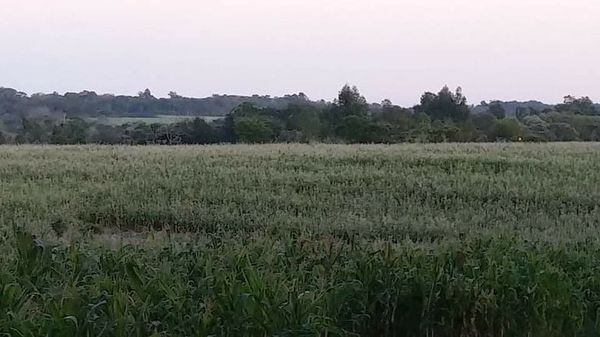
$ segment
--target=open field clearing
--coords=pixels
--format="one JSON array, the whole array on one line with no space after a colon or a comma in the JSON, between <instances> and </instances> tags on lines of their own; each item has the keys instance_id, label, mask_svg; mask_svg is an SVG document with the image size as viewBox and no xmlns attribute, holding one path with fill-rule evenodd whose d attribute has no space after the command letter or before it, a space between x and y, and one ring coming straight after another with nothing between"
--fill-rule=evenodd
<instances>
[{"instance_id":1,"label":"open field clearing","mask_svg":"<svg viewBox=\"0 0 600 337\"><path fill-rule=\"evenodd\" d=\"M600 332L600 143L551 143L545 144L337 145L244 145L164 147L42 146L0 146L0 334L15 336L532 336L598 336Z\"/></svg>"}]
</instances>

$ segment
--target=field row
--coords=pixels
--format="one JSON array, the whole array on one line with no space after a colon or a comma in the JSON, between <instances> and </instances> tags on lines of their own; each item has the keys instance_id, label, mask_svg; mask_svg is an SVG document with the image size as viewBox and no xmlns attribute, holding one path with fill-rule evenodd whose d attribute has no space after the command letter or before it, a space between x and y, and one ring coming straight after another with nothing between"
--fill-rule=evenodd
<instances>
[{"instance_id":1,"label":"field row","mask_svg":"<svg viewBox=\"0 0 600 337\"><path fill-rule=\"evenodd\" d=\"M266 227L355 232L361 235L432 240L453 238L471 234L518 233L523 237L548 240L584 240L597 235L596 225L600 215L600 147L596 144L488 145L327 146L291 145L182 147L5 147L0 149L0 202L2 223L24 226L37 233L48 234L51 223L58 221L79 227L87 225L138 231L166 228L177 231L213 231L220 230L250 231Z\"/></svg>"},{"instance_id":2,"label":"field row","mask_svg":"<svg viewBox=\"0 0 600 337\"><path fill-rule=\"evenodd\" d=\"M598 227L600 214L600 145L592 143L551 144L329 145L195 146L191 147L23 146L0 146L0 335L23 336L461 336L600 336L600 245Z\"/></svg>"}]
</instances>

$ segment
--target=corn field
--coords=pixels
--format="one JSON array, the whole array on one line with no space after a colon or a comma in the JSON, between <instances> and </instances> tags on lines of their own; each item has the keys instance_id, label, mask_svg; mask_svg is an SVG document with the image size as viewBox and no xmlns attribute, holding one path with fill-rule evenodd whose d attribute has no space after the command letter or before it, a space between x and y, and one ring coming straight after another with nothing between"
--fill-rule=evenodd
<instances>
[{"instance_id":1,"label":"corn field","mask_svg":"<svg viewBox=\"0 0 600 337\"><path fill-rule=\"evenodd\" d=\"M168 147L86 146L0 146L0 336L425 336L429 337L524 336L600 336L600 143L550 143L540 144L274 145L237 145Z\"/></svg>"}]
</instances>

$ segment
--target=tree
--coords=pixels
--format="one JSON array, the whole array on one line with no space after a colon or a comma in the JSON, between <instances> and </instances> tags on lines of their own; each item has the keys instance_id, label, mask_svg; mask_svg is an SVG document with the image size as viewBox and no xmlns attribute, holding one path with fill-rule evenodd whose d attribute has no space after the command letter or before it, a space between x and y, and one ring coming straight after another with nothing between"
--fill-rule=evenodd
<instances>
[{"instance_id":1,"label":"tree","mask_svg":"<svg viewBox=\"0 0 600 337\"><path fill-rule=\"evenodd\" d=\"M235 132L241 142L248 143L264 143L272 141L275 135L272 128L269 125L269 121L263 117L257 116L252 117L240 117L235 119Z\"/></svg>"},{"instance_id":2,"label":"tree","mask_svg":"<svg viewBox=\"0 0 600 337\"><path fill-rule=\"evenodd\" d=\"M504 119L506 116L506 111L504 107L501 103L502 102L495 101L488 105L488 112L495 116L498 119Z\"/></svg>"},{"instance_id":3,"label":"tree","mask_svg":"<svg viewBox=\"0 0 600 337\"><path fill-rule=\"evenodd\" d=\"M487 137L481 132L477 128L474 123L472 119L468 119L467 121L460 123L455 124L458 129L458 134L457 132L456 137L453 141L458 142L477 142L486 141Z\"/></svg>"},{"instance_id":4,"label":"tree","mask_svg":"<svg viewBox=\"0 0 600 337\"><path fill-rule=\"evenodd\" d=\"M349 116L355 116L362 120L367 117L369 108L368 104L365 98L361 95L356 86L351 87L346 83L340 91L332 106L325 113L325 119L328 124L330 130L334 135L346 138L347 134L342 135L340 132L345 133L348 128L348 125L343 126L342 124L344 119ZM351 119L344 124L353 124L355 120Z\"/></svg>"},{"instance_id":5,"label":"tree","mask_svg":"<svg viewBox=\"0 0 600 337\"><path fill-rule=\"evenodd\" d=\"M429 141L437 143L442 142L455 142L459 140L459 136L460 132L459 128L451 122L444 122L440 120L435 120L431 125Z\"/></svg>"},{"instance_id":6,"label":"tree","mask_svg":"<svg viewBox=\"0 0 600 337\"><path fill-rule=\"evenodd\" d=\"M578 98L570 95L564 98L564 103L556 106L556 110L560 112L567 112L576 114L589 115L595 115L600 114L600 112L595 106L593 101L588 97L582 97Z\"/></svg>"},{"instance_id":7,"label":"tree","mask_svg":"<svg viewBox=\"0 0 600 337\"><path fill-rule=\"evenodd\" d=\"M89 126L83 119L79 118L74 118L66 121L53 127L52 132L49 139L49 143L56 144L82 144L86 143L86 138Z\"/></svg>"},{"instance_id":8,"label":"tree","mask_svg":"<svg viewBox=\"0 0 600 337\"><path fill-rule=\"evenodd\" d=\"M152 94L150 90L147 87L144 91L140 91L138 94L139 97L143 99L153 100L156 99Z\"/></svg>"},{"instance_id":9,"label":"tree","mask_svg":"<svg viewBox=\"0 0 600 337\"><path fill-rule=\"evenodd\" d=\"M335 98L333 105L326 111L326 118L332 130L336 130L344 117L353 115L356 116L366 116L368 112L368 105L366 99L362 96L360 94L356 86L350 87L347 83L340 91L336 100Z\"/></svg>"},{"instance_id":10,"label":"tree","mask_svg":"<svg viewBox=\"0 0 600 337\"><path fill-rule=\"evenodd\" d=\"M600 132L600 116L582 115L563 115L563 122L573 127L578 134L578 139L585 141L597 141L599 140L597 136Z\"/></svg>"},{"instance_id":11,"label":"tree","mask_svg":"<svg viewBox=\"0 0 600 337\"><path fill-rule=\"evenodd\" d=\"M412 118L412 114L409 110L393 104L388 100L384 100L381 105L382 107L380 112L378 116L377 115L378 119L382 120L388 123L395 124L401 124L405 125L410 123L410 119Z\"/></svg>"},{"instance_id":12,"label":"tree","mask_svg":"<svg viewBox=\"0 0 600 337\"><path fill-rule=\"evenodd\" d=\"M451 120L455 122L464 122L469 118L470 110L467 104L467 98L462 94L462 90L459 86L453 94L446 85L444 86L438 94L427 92L421 96L420 105L415 108L417 111L426 113L433 120Z\"/></svg>"},{"instance_id":13,"label":"tree","mask_svg":"<svg viewBox=\"0 0 600 337\"><path fill-rule=\"evenodd\" d=\"M415 121L415 126L411 130L409 134L409 141L414 142L422 143L429 142L429 138L431 133L431 118L426 114L421 112L417 112L414 117Z\"/></svg>"},{"instance_id":14,"label":"tree","mask_svg":"<svg viewBox=\"0 0 600 337\"><path fill-rule=\"evenodd\" d=\"M187 144L209 144L218 142L218 136L216 130L212 127L204 120L200 118L196 118L192 121L187 121L180 123L179 122L182 136L182 141Z\"/></svg>"},{"instance_id":15,"label":"tree","mask_svg":"<svg viewBox=\"0 0 600 337\"><path fill-rule=\"evenodd\" d=\"M357 143L366 141L368 137L368 120L364 117L356 115L348 115L343 118L341 122L336 131L337 134L344 139L352 143Z\"/></svg>"},{"instance_id":16,"label":"tree","mask_svg":"<svg viewBox=\"0 0 600 337\"><path fill-rule=\"evenodd\" d=\"M523 131L517 120L513 119L506 119L502 120L499 120L495 123L494 132L495 139L497 140L514 141L521 140L523 136Z\"/></svg>"},{"instance_id":17,"label":"tree","mask_svg":"<svg viewBox=\"0 0 600 337\"><path fill-rule=\"evenodd\" d=\"M105 144L120 144L124 142L124 132L120 126L114 126L98 124L99 125L95 125L88 130L88 141L92 143Z\"/></svg>"},{"instance_id":18,"label":"tree","mask_svg":"<svg viewBox=\"0 0 600 337\"><path fill-rule=\"evenodd\" d=\"M409 136L409 132L411 128L415 127L415 122L413 114L410 110L393 104L388 100L384 100L381 105L381 110L374 116L376 121L381 124L385 124L388 131L387 142L399 142L406 141Z\"/></svg>"},{"instance_id":19,"label":"tree","mask_svg":"<svg viewBox=\"0 0 600 337\"><path fill-rule=\"evenodd\" d=\"M368 112L368 104L365 98L361 95L356 86L350 87L347 83L339 93L338 98L334 103L340 108L341 114L344 117L352 115L357 116L366 116Z\"/></svg>"},{"instance_id":20,"label":"tree","mask_svg":"<svg viewBox=\"0 0 600 337\"><path fill-rule=\"evenodd\" d=\"M156 142L154 131L151 126L145 123L140 123L138 124L134 124L129 131L129 135L131 138L131 143L139 145L151 144Z\"/></svg>"},{"instance_id":21,"label":"tree","mask_svg":"<svg viewBox=\"0 0 600 337\"><path fill-rule=\"evenodd\" d=\"M574 141L579 139L579 134L572 126L567 123L553 123L549 125L549 130L556 136L555 140L560 141Z\"/></svg>"},{"instance_id":22,"label":"tree","mask_svg":"<svg viewBox=\"0 0 600 337\"><path fill-rule=\"evenodd\" d=\"M225 118L222 126L220 130L221 130L221 136L224 142L226 142L235 143L239 141L239 138L235 130L235 122L234 117L232 113L229 113Z\"/></svg>"},{"instance_id":23,"label":"tree","mask_svg":"<svg viewBox=\"0 0 600 337\"><path fill-rule=\"evenodd\" d=\"M301 132L301 137L305 140L312 140L317 138L321 129L321 122L318 110L311 106L307 105L290 105L287 109L286 114L288 115L287 122L287 129Z\"/></svg>"},{"instance_id":24,"label":"tree","mask_svg":"<svg viewBox=\"0 0 600 337\"><path fill-rule=\"evenodd\" d=\"M179 129L173 125L166 124L168 125L161 125L158 136L158 140L157 140L159 144L173 145L182 144L182 137Z\"/></svg>"},{"instance_id":25,"label":"tree","mask_svg":"<svg viewBox=\"0 0 600 337\"><path fill-rule=\"evenodd\" d=\"M234 127L234 132L240 141L252 143L257 142L261 143L274 141L276 137L284 127L284 120L285 113L271 108L265 108L259 107L251 103L246 102L235 108L232 112Z\"/></svg>"},{"instance_id":26,"label":"tree","mask_svg":"<svg viewBox=\"0 0 600 337\"><path fill-rule=\"evenodd\" d=\"M517 120L521 121L526 117L530 115L530 109L525 107L517 107L516 110L516 116Z\"/></svg>"},{"instance_id":27,"label":"tree","mask_svg":"<svg viewBox=\"0 0 600 337\"><path fill-rule=\"evenodd\" d=\"M27 143L42 143L46 142L47 138L47 133L41 123L38 123L36 120L28 118L22 118L22 128L19 139Z\"/></svg>"},{"instance_id":28,"label":"tree","mask_svg":"<svg viewBox=\"0 0 600 337\"><path fill-rule=\"evenodd\" d=\"M170 99L176 99L181 98L183 97L179 95L174 91L170 91L168 94L168 95Z\"/></svg>"},{"instance_id":29,"label":"tree","mask_svg":"<svg viewBox=\"0 0 600 337\"><path fill-rule=\"evenodd\" d=\"M533 115L529 116L523 117L522 122L525 127L525 136L526 140L531 141L546 141L553 140L554 136L549 130L549 126L547 122L537 115Z\"/></svg>"}]
</instances>

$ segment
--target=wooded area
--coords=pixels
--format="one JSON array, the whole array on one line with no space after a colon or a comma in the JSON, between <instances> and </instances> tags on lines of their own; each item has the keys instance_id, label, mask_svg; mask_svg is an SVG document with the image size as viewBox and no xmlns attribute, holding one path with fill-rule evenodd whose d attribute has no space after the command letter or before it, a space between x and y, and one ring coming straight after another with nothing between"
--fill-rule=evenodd
<instances>
[{"instance_id":1,"label":"wooded area","mask_svg":"<svg viewBox=\"0 0 600 337\"><path fill-rule=\"evenodd\" d=\"M379 104L369 104L356 87L345 85L334 102L312 101L303 93L276 97L254 95L249 97L218 95L203 99L183 97L171 91L168 98L157 98L147 89L134 96L99 95L93 92L40 94L29 95L12 89L0 88L0 143L101 144L187 144L299 142L372 143L429 142L564 141L600 141L600 108L587 97L566 96L563 104L549 105L538 102L482 102L478 106L469 105L460 87L453 92L446 86L437 93L427 92L423 94L418 105L411 108L403 108L386 99ZM174 123L130 122L118 125L102 123L101 117L150 117L158 115L190 117ZM222 116L207 122L202 116Z\"/></svg>"}]
</instances>

